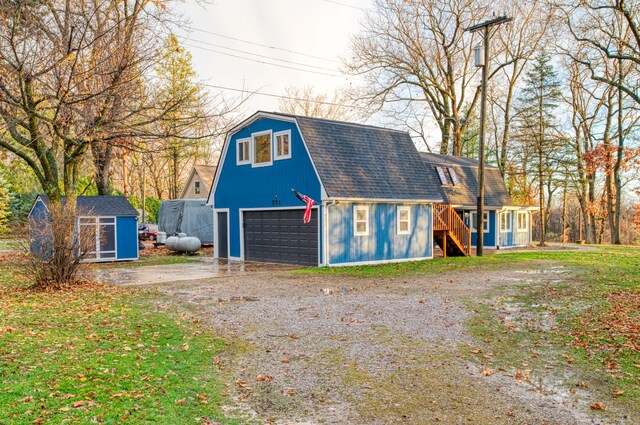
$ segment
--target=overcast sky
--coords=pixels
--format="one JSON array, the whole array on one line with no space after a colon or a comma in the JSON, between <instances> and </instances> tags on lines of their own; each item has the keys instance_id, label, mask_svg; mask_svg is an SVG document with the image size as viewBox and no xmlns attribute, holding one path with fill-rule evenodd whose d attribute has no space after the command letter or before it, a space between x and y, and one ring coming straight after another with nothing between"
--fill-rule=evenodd
<instances>
[{"instance_id":1,"label":"overcast sky","mask_svg":"<svg viewBox=\"0 0 640 425\"><path fill-rule=\"evenodd\" d=\"M341 73L340 59L348 54L351 36L359 31L361 19L371 0L215 0L214 4L202 7L193 0L188 0L177 9L191 24L192 32L182 31L183 43L193 56L193 65L203 82L213 85L280 95L284 94L285 87L312 85L319 92L332 94L335 88L349 84L353 79ZM277 111L280 101L276 98L256 95L244 106L248 115L258 110Z\"/></svg>"}]
</instances>

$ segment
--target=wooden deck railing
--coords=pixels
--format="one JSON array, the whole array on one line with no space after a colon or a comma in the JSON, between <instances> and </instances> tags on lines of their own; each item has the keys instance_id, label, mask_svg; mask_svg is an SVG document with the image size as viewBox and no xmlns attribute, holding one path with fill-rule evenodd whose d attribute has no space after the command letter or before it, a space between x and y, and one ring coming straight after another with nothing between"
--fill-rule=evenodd
<instances>
[{"instance_id":1,"label":"wooden deck railing","mask_svg":"<svg viewBox=\"0 0 640 425\"><path fill-rule=\"evenodd\" d=\"M469 255L471 243L471 232L460 217L450 205L434 205L433 215L434 217L433 223L434 227L434 231L448 231L453 236L464 251L465 255Z\"/></svg>"}]
</instances>

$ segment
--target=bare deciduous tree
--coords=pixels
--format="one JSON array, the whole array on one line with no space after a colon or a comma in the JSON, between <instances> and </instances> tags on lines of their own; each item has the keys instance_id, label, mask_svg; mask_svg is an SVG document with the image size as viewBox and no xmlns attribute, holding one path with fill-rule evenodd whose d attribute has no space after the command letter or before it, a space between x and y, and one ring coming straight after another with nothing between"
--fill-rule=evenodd
<instances>
[{"instance_id":1,"label":"bare deciduous tree","mask_svg":"<svg viewBox=\"0 0 640 425\"><path fill-rule=\"evenodd\" d=\"M479 91L474 78L477 72L473 62L473 45L479 41L475 34L464 32L465 28L488 15L486 2L476 0L460 0L446 1L438 0L416 1L392 0L376 0L372 9L366 16L361 33L353 39L353 54L347 66L351 73L363 75L367 79L368 85L361 95L364 100L379 107L388 103L425 102L441 133L440 152L459 155L462 150L462 138L467 122L466 117L471 115L479 98Z\"/></svg>"},{"instance_id":2,"label":"bare deciduous tree","mask_svg":"<svg viewBox=\"0 0 640 425\"><path fill-rule=\"evenodd\" d=\"M346 106L343 97L336 91L331 98L325 94L315 92L313 86L309 85L302 88L291 86L285 88L285 93L279 102L279 108L281 112L294 115L298 115L335 120L340 120L347 121L355 119L359 115L357 111L361 108Z\"/></svg>"}]
</instances>

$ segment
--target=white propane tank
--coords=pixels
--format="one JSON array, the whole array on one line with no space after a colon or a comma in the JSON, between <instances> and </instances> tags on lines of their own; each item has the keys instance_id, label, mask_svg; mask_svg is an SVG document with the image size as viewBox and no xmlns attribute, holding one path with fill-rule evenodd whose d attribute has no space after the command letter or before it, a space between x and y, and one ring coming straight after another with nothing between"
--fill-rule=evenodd
<instances>
[{"instance_id":1,"label":"white propane tank","mask_svg":"<svg viewBox=\"0 0 640 425\"><path fill-rule=\"evenodd\" d=\"M185 252L189 253L198 251L201 246L201 241L196 237L180 237L177 247L177 251L181 252Z\"/></svg>"},{"instance_id":2,"label":"white propane tank","mask_svg":"<svg viewBox=\"0 0 640 425\"><path fill-rule=\"evenodd\" d=\"M166 239L166 243L165 244L168 249L173 250L177 250L177 246L179 241L179 237L177 236L171 236Z\"/></svg>"},{"instance_id":3,"label":"white propane tank","mask_svg":"<svg viewBox=\"0 0 640 425\"><path fill-rule=\"evenodd\" d=\"M157 243L160 244L166 244L167 236L166 232L158 232L157 237Z\"/></svg>"}]
</instances>

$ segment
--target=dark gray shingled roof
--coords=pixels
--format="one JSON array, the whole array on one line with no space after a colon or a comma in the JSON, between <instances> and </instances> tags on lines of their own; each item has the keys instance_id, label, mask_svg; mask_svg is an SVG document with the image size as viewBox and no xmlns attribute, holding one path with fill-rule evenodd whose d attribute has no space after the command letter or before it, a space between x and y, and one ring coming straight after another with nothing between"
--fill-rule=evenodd
<instances>
[{"instance_id":1,"label":"dark gray shingled roof","mask_svg":"<svg viewBox=\"0 0 640 425\"><path fill-rule=\"evenodd\" d=\"M95 216L139 216L138 212L124 196L78 196L76 208L79 213ZM45 195L39 195L39 196L47 206L49 201ZM63 202L65 202L65 197L62 197Z\"/></svg>"},{"instance_id":2,"label":"dark gray shingled roof","mask_svg":"<svg viewBox=\"0 0 640 425\"><path fill-rule=\"evenodd\" d=\"M441 185L445 200L445 202L454 205L474 207L477 205L478 183L478 169L479 163L476 159L449 156L430 153L420 153L421 156L430 173L436 180L436 184L440 185L440 181L435 166L449 167L454 168L459 178L459 185ZM485 166L485 206L499 208L513 205L501 174L498 168L490 166Z\"/></svg>"},{"instance_id":3,"label":"dark gray shingled roof","mask_svg":"<svg viewBox=\"0 0 640 425\"><path fill-rule=\"evenodd\" d=\"M339 198L429 200L440 202L443 198L437 178L426 170L411 138L408 133L376 127L300 116L295 117L324 187L330 197Z\"/></svg>"}]
</instances>

